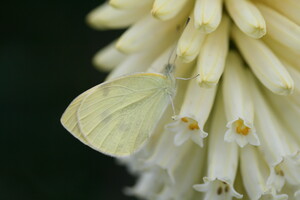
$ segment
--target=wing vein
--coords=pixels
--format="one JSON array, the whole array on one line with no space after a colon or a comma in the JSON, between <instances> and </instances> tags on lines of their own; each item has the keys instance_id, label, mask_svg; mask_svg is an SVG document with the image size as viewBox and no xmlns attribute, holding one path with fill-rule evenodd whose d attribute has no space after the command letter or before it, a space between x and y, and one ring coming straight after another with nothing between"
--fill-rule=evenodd
<instances>
[{"instance_id":1,"label":"wing vein","mask_svg":"<svg viewBox=\"0 0 300 200\"><path fill-rule=\"evenodd\" d=\"M138 90L134 92L127 94L117 95L104 98L100 99L98 100L100 101L95 101L94 103L90 104L84 108L87 109L95 105L96 104L100 103L109 99L118 98L116 97L120 97L124 96L123 97L128 95L132 95L138 92L144 92L150 90L157 90L157 88L149 88L151 89L142 90ZM94 112L89 113L87 113L86 116L83 116L82 117L83 120L87 115L89 115L98 110L96 109L94 110L92 111ZM97 108L100 109L102 108Z\"/></svg>"},{"instance_id":2,"label":"wing vein","mask_svg":"<svg viewBox=\"0 0 300 200\"><path fill-rule=\"evenodd\" d=\"M149 106L148 112L144 112L147 113L151 110L152 112L151 113L155 112L154 111L154 109L152 109L155 102L154 100L151 105L152 106ZM137 139L139 135L139 134L136 134L136 136L134 142L133 149L137 148L136 147ZM140 124L142 125L140 127L139 125L139 129L138 133L140 132L141 128L145 121L145 116L144 118ZM149 134L148 137L149 139Z\"/></svg>"},{"instance_id":3,"label":"wing vein","mask_svg":"<svg viewBox=\"0 0 300 200\"><path fill-rule=\"evenodd\" d=\"M106 143L107 140L109 135L113 132L118 124L115 124L113 128L107 133L105 137L100 144L101 147L104 143ZM114 152L115 154L118 149L120 144L120 140L124 138L120 137L118 139L119 141L117 143L117 147L116 145L115 152ZM134 112L131 112L130 115L130 117L126 117L126 119L132 119L132 115L134 115ZM152 97L157 96L155 95L159 94L159 91L156 92L150 96ZM135 127L131 126L130 131L126 131L130 133L133 132L132 129L133 128ZM129 114L125 114L118 117L122 118L120 117L125 116ZM145 101L144 104L149 102L147 101ZM132 151L133 150L130 150L130 154ZM100 132L100 131L97 134L97 136ZM146 99L144 98L140 100ZM101 131L103 129L102 127ZM139 135L137 134L136 134L137 136ZM132 146L135 147L135 146L136 145ZM149 97L148 99L150 99Z\"/></svg>"},{"instance_id":4,"label":"wing vein","mask_svg":"<svg viewBox=\"0 0 300 200\"><path fill-rule=\"evenodd\" d=\"M84 135L88 136L90 133L94 131L94 130L99 124L100 123L104 120L108 118L109 116L110 118L110 115L118 111L119 110L115 110L114 112L109 115L108 115L101 120L97 121L99 122L97 123L96 124L87 134ZM97 115L100 115L100 117L102 113L106 113L105 112L113 107L123 101L124 97L118 101L114 104L111 105L102 112ZM87 115L81 118L79 119L82 120L89 116L90 115ZM97 111L99 109L95 109L94 111L89 114L91 114Z\"/></svg>"},{"instance_id":5,"label":"wing vein","mask_svg":"<svg viewBox=\"0 0 300 200\"><path fill-rule=\"evenodd\" d=\"M145 99L149 98L153 95L155 94L151 93L150 95L147 95L136 101L130 103L120 109L117 109L112 112L100 121L99 120L97 124L96 122L96 124L89 132L91 133L101 122L102 121L106 119L117 112L121 110L123 110L128 107L132 105L133 104L137 103L144 100ZM111 106L112 108L115 104ZM94 110L93 112L95 112Z\"/></svg>"}]
</instances>

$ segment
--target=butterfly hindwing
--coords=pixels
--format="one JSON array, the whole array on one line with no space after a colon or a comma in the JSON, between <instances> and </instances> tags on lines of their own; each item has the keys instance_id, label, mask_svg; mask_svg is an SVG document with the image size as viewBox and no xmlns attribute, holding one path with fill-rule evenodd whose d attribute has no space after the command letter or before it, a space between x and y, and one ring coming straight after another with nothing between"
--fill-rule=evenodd
<instances>
[{"instance_id":1,"label":"butterfly hindwing","mask_svg":"<svg viewBox=\"0 0 300 200\"><path fill-rule=\"evenodd\" d=\"M93 91L96 87L94 87L86 91L74 99L70 104L63 114L61 118L61 122L64 127L75 137L85 144L88 145L88 143L85 138L82 134L80 130L78 125L77 112L78 109L81 104L82 101L85 97L87 95Z\"/></svg>"}]
</instances>

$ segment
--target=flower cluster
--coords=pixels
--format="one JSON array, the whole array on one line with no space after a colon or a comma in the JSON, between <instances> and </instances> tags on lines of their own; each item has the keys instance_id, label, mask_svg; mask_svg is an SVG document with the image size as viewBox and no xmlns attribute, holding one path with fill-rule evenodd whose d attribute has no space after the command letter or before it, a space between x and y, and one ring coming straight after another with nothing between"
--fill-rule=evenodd
<instances>
[{"instance_id":1,"label":"flower cluster","mask_svg":"<svg viewBox=\"0 0 300 200\"><path fill-rule=\"evenodd\" d=\"M300 0L129 0L111 0L92 11L87 18L89 24L96 29L111 29L128 28L121 37L96 54L93 61L98 68L105 71L112 71L106 80L134 72L162 72L172 52L176 51L176 77L191 77L199 73L198 77L187 81L180 81L174 104L179 112L174 121L170 118L172 109L168 110L152 135L149 143L139 152L127 158L120 159L134 175L138 176L137 185L126 189L126 193L144 199L171 200L190 200L207 199L220 200L238 198L255 200L262 199L300 199L300 36Z\"/></svg>"}]
</instances>

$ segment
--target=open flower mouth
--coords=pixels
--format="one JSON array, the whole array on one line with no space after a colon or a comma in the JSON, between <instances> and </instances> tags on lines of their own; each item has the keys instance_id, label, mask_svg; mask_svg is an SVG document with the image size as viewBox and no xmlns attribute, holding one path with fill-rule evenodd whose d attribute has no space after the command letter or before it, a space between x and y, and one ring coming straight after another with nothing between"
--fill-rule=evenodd
<instances>
[{"instance_id":1,"label":"open flower mouth","mask_svg":"<svg viewBox=\"0 0 300 200\"><path fill-rule=\"evenodd\" d=\"M174 140L175 145L179 146L181 145L190 139L194 141L197 144L202 147L203 145L203 140L207 135L208 134L202 130L199 126L198 122L194 119L189 117L183 117L177 116L177 119L174 120L176 121L166 126L166 128L172 132L176 133Z\"/></svg>"},{"instance_id":2,"label":"open flower mouth","mask_svg":"<svg viewBox=\"0 0 300 200\"><path fill-rule=\"evenodd\" d=\"M192 131L194 130L198 130L200 129L198 125L198 122L190 118L185 117L181 118L181 120L182 122L187 124L187 128Z\"/></svg>"},{"instance_id":3,"label":"open flower mouth","mask_svg":"<svg viewBox=\"0 0 300 200\"><path fill-rule=\"evenodd\" d=\"M261 144L260 143L259 139L255 130L255 128L251 128L252 124L248 125L243 119L239 118L238 119L228 123L227 125L228 129L224 137L225 141L230 142L236 142L240 147L244 147L246 144L250 144L255 146L259 146Z\"/></svg>"},{"instance_id":4,"label":"open flower mouth","mask_svg":"<svg viewBox=\"0 0 300 200\"><path fill-rule=\"evenodd\" d=\"M234 121L234 125L235 129L234 127L236 133L241 135L246 136L250 133L250 127L249 127L245 125L243 120L241 119L237 120L235 123Z\"/></svg>"},{"instance_id":5,"label":"open flower mouth","mask_svg":"<svg viewBox=\"0 0 300 200\"><path fill-rule=\"evenodd\" d=\"M243 197L242 195L238 193L233 189L232 185L225 181L217 179L213 180L205 179L206 183L205 183L201 185L195 185L193 186L195 190L202 192L205 192L205 196L204 199L214 199L218 200L225 199L231 199L234 197L239 199Z\"/></svg>"}]
</instances>

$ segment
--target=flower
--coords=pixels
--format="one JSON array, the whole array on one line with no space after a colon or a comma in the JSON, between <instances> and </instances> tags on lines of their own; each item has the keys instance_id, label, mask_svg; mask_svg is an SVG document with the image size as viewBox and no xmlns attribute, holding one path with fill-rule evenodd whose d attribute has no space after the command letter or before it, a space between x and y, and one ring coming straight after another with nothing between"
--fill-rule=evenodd
<instances>
[{"instance_id":1,"label":"flower","mask_svg":"<svg viewBox=\"0 0 300 200\"><path fill-rule=\"evenodd\" d=\"M185 200L212 199L216 200L238 198L255 200L262 199L300 199L300 193L300 61L300 2L296 0L219 0L125 0L111 0L92 11L87 17L88 24L97 29L107 29L128 28L120 38L98 52L92 60L99 70L112 71L107 80L129 73L146 71L153 72L162 72L172 52L176 52L176 77L186 77L200 74L197 78L180 82L177 95L173 102L179 113L172 122L171 111L167 110L147 145L134 155L118 160L128 167L129 171L139 178L135 186L126 189L126 193L144 199L156 199L163 200L172 199Z\"/></svg>"}]
</instances>

